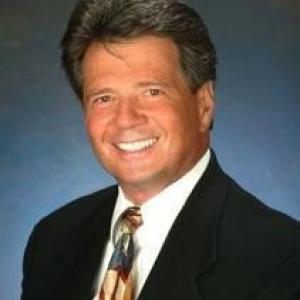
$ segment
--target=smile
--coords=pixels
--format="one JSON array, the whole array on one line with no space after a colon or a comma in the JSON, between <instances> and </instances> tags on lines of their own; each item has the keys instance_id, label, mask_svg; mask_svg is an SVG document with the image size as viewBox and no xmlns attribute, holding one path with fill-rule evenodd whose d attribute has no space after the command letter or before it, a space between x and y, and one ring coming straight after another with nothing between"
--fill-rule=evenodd
<instances>
[{"instance_id":1,"label":"smile","mask_svg":"<svg viewBox=\"0 0 300 300\"><path fill-rule=\"evenodd\" d=\"M130 152L135 152L144 150L154 145L158 140L158 138L149 138L151 139L139 140L140 141L127 142L117 143L116 146L119 149L123 151Z\"/></svg>"}]
</instances>

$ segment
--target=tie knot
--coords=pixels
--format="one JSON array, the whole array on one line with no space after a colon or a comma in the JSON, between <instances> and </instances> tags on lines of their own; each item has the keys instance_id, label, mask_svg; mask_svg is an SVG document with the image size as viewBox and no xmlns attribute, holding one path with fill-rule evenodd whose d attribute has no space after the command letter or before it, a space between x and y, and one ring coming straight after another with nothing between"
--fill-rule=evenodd
<instances>
[{"instance_id":1,"label":"tie knot","mask_svg":"<svg viewBox=\"0 0 300 300\"><path fill-rule=\"evenodd\" d=\"M115 226L114 231L114 240L117 241L122 235L127 234L134 234L134 233L143 223L140 207L138 206L132 206L134 207L130 207L123 212L119 218Z\"/></svg>"}]
</instances>

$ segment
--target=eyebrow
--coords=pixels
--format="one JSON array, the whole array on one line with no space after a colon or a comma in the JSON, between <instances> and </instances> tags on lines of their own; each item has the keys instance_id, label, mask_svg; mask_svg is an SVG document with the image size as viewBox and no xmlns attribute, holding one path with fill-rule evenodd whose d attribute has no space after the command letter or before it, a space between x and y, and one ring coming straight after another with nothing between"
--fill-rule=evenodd
<instances>
[{"instance_id":1,"label":"eyebrow","mask_svg":"<svg viewBox=\"0 0 300 300\"><path fill-rule=\"evenodd\" d=\"M89 98L93 96L94 96L106 93L110 93L114 92L114 89L113 88L105 87L103 88L98 88L92 89L86 93L86 97Z\"/></svg>"},{"instance_id":2,"label":"eyebrow","mask_svg":"<svg viewBox=\"0 0 300 300\"><path fill-rule=\"evenodd\" d=\"M170 84L166 82L161 80L155 81L149 80L145 80L147 81L141 81L136 84L137 87L141 87L156 86L160 86L168 88L172 87L171 86Z\"/></svg>"}]
</instances>

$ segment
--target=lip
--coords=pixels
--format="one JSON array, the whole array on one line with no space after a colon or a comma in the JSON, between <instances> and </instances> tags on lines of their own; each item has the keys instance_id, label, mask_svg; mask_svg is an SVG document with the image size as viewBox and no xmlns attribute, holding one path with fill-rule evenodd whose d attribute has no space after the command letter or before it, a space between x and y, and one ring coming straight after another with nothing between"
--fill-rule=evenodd
<instances>
[{"instance_id":1,"label":"lip","mask_svg":"<svg viewBox=\"0 0 300 300\"><path fill-rule=\"evenodd\" d=\"M116 143L114 143L114 145L116 149L125 153L131 154L138 153L142 152L151 148L156 144L159 138L157 137L148 137L150 138L146 138L129 141L124 141Z\"/></svg>"}]
</instances>

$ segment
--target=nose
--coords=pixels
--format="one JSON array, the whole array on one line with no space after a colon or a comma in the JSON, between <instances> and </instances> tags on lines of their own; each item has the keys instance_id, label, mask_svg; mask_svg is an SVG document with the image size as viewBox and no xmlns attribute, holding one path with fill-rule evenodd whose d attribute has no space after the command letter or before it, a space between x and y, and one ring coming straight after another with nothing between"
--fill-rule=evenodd
<instances>
[{"instance_id":1,"label":"nose","mask_svg":"<svg viewBox=\"0 0 300 300\"><path fill-rule=\"evenodd\" d=\"M116 125L120 127L121 128L132 128L139 125L143 124L144 123L146 118L140 107L138 102L131 98L126 98L128 99L123 99L118 102L116 110L115 119Z\"/></svg>"}]
</instances>

